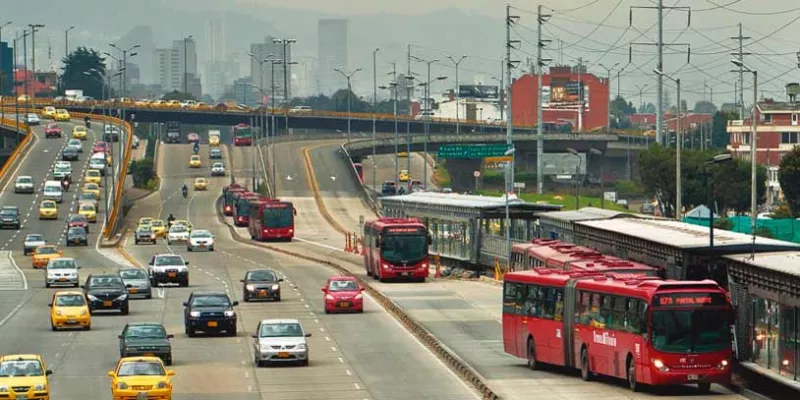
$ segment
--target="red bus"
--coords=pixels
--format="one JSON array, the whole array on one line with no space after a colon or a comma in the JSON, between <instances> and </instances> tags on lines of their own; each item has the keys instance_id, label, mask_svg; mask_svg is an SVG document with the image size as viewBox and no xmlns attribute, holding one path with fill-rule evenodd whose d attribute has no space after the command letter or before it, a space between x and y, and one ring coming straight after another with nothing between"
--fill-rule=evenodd
<instances>
[{"instance_id":1,"label":"red bus","mask_svg":"<svg viewBox=\"0 0 800 400\"><path fill-rule=\"evenodd\" d=\"M612 272L620 274L638 274L653 277L659 276L660 269L648 265L611 256L602 256L597 258L584 259L568 262L564 268L559 268L568 271L591 272Z\"/></svg>"},{"instance_id":2,"label":"red bus","mask_svg":"<svg viewBox=\"0 0 800 400\"><path fill-rule=\"evenodd\" d=\"M727 292L714 281L664 281L656 277L559 271L543 268L537 270L506 273L504 277L503 310L503 340L505 352L528 360L528 368L535 369L542 363L578 368L584 381L596 374L626 379L633 391L640 390L640 384L654 385L697 384L700 392L708 392L712 383L730 384L732 347L731 337L732 309Z\"/></svg>"},{"instance_id":3,"label":"red bus","mask_svg":"<svg viewBox=\"0 0 800 400\"><path fill-rule=\"evenodd\" d=\"M225 216L232 216L235 197L235 194L244 192L248 192L246 188L239 186L235 187L234 188L233 185L223 192L223 212Z\"/></svg>"},{"instance_id":4,"label":"red bus","mask_svg":"<svg viewBox=\"0 0 800 400\"><path fill-rule=\"evenodd\" d=\"M262 241L273 239L292 241L294 234L294 216L296 212L291 202L287 202L274 199L267 200L249 201L248 226L251 239Z\"/></svg>"},{"instance_id":5,"label":"red bus","mask_svg":"<svg viewBox=\"0 0 800 400\"><path fill-rule=\"evenodd\" d=\"M381 218L365 222L363 235L365 249L364 264L367 274L382 282L390 278L404 278L416 280L422 282L429 276L429 260L428 247L431 243L431 239L424 224L415 218Z\"/></svg>"},{"instance_id":6,"label":"red bus","mask_svg":"<svg viewBox=\"0 0 800 400\"><path fill-rule=\"evenodd\" d=\"M530 260L528 255L530 249L543 246L549 246L561 243L559 240L553 240L536 238L527 243L521 243L512 245L512 254L511 271L517 271L531 269L532 267L532 260Z\"/></svg>"},{"instance_id":7,"label":"red bus","mask_svg":"<svg viewBox=\"0 0 800 400\"><path fill-rule=\"evenodd\" d=\"M261 197L259 194L252 192L240 192L235 195L233 206L233 221L236 227L244 227L249 226L249 204L251 200L257 200Z\"/></svg>"},{"instance_id":8,"label":"red bus","mask_svg":"<svg viewBox=\"0 0 800 400\"><path fill-rule=\"evenodd\" d=\"M356 171L361 183L363 183L363 165L360 163L353 163L354 168Z\"/></svg>"},{"instance_id":9,"label":"red bus","mask_svg":"<svg viewBox=\"0 0 800 400\"><path fill-rule=\"evenodd\" d=\"M252 128L247 124L241 123L232 127L232 131L235 146L252 146Z\"/></svg>"}]
</instances>

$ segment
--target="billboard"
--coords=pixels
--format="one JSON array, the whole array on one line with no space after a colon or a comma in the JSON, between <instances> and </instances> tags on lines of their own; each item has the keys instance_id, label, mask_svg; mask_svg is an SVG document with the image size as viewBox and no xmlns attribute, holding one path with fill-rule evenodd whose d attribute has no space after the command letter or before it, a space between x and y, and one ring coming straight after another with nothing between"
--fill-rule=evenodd
<instances>
[{"instance_id":1,"label":"billboard","mask_svg":"<svg viewBox=\"0 0 800 400\"><path fill-rule=\"evenodd\" d=\"M574 155L570 153L545 153L543 156L543 175L547 176L552 175L575 175L577 170L579 175L586 175L586 153L581 153L578 155Z\"/></svg>"},{"instance_id":2,"label":"billboard","mask_svg":"<svg viewBox=\"0 0 800 400\"><path fill-rule=\"evenodd\" d=\"M578 81L552 79L550 85L543 86L542 99L541 98L542 106L545 110L579 109L579 85ZM583 92L583 110L589 111L589 88L586 82L582 82L584 87Z\"/></svg>"},{"instance_id":3,"label":"billboard","mask_svg":"<svg viewBox=\"0 0 800 400\"><path fill-rule=\"evenodd\" d=\"M498 86L486 85L459 85L459 97L462 98L499 99L499 90Z\"/></svg>"}]
</instances>

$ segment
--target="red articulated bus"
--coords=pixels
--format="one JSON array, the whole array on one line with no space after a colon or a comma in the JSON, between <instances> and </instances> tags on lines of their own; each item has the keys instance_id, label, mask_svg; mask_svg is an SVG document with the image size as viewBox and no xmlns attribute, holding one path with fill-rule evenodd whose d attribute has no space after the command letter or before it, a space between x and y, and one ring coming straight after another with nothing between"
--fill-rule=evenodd
<instances>
[{"instance_id":1,"label":"red articulated bus","mask_svg":"<svg viewBox=\"0 0 800 400\"><path fill-rule=\"evenodd\" d=\"M367 274L382 282L391 278L400 278L411 279L423 282L429 275L429 260L428 247L432 241L424 224L415 218L380 218L365 222L363 235L365 249L364 254L364 264Z\"/></svg>"},{"instance_id":2,"label":"red articulated bus","mask_svg":"<svg viewBox=\"0 0 800 400\"><path fill-rule=\"evenodd\" d=\"M246 192L247 189L237 184L233 184L223 189L223 212L225 216L233 216L234 194L241 192Z\"/></svg>"},{"instance_id":3,"label":"red articulated bus","mask_svg":"<svg viewBox=\"0 0 800 400\"><path fill-rule=\"evenodd\" d=\"M234 146L252 146L252 129L250 125L241 123L233 126L232 131L234 139Z\"/></svg>"},{"instance_id":4,"label":"red articulated bus","mask_svg":"<svg viewBox=\"0 0 800 400\"><path fill-rule=\"evenodd\" d=\"M576 260L568 262L564 268L559 268L568 271L591 272L611 272L621 274L638 274L655 277L660 275L660 269L648 265L611 256L603 256L596 258Z\"/></svg>"},{"instance_id":5,"label":"red articulated bus","mask_svg":"<svg viewBox=\"0 0 800 400\"><path fill-rule=\"evenodd\" d=\"M259 194L252 192L242 192L236 194L233 205L233 221L236 227L245 227L249 226L249 203L253 200L257 200L261 198Z\"/></svg>"},{"instance_id":6,"label":"red articulated bus","mask_svg":"<svg viewBox=\"0 0 800 400\"><path fill-rule=\"evenodd\" d=\"M279 240L292 241L294 234L294 217L296 213L292 203L274 199L249 201L248 224L251 239L260 241L273 240Z\"/></svg>"},{"instance_id":7,"label":"red articulated bus","mask_svg":"<svg viewBox=\"0 0 800 400\"><path fill-rule=\"evenodd\" d=\"M503 345L506 353L528 360L528 368L535 369L542 363L580 369L583 380L589 380L595 375L607 375L626 380L633 391L641 389L641 383L656 386L668 385L697 384L700 392L708 392L712 383L725 385L730 383L732 354L731 327L733 315L728 293L714 281L667 281L638 274L612 274L561 271L542 268L536 270L506 273L504 277L503 310Z\"/></svg>"},{"instance_id":8,"label":"red articulated bus","mask_svg":"<svg viewBox=\"0 0 800 400\"><path fill-rule=\"evenodd\" d=\"M551 246L562 242L558 240L536 238L527 243L521 243L512 245L512 254L511 271L518 271L530 269L532 268L528 255L530 249L545 246Z\"/></svg>"},{"instance_id":9,"label":"red articulated bus","mask_svg":"<svg viewBox=\"0 0 800 400\"><path fill-rule=\"evenodd\" d=\"M578 246L573 244L560 242L552 245L533 247L528 250L528 262L530 268L548 268L563 269L566 262L585 258L600 257L602 254L589 248Z\"/></svg>"},{"instance_id":10,"label":"red articulated bus","mask_svg":"<svg viewBox=\"0 0 800 400\"><path fill-rule=\"evenodd\" d=\"M363 183L363 165L360 163L353 163L354 168L356 171L361 183Z\"/></svg>"}]
</instances>

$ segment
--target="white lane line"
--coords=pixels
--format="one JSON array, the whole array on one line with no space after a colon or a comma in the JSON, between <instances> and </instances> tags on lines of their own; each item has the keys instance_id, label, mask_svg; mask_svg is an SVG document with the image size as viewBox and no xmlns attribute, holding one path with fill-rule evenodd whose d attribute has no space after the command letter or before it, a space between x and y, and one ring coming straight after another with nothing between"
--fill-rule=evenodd
<instances>
[{"instance_id":1,"label":"white lane line","mask_svg":"<svg viewBox=\"0 0 800 400\"><path fill-rule=\"evenodd\" d=\"M338 357L338 361L343 364L344 363L344 359L342 357Z\"/></svg>"},{"instance_id":2,"label":"white lane line","mask_svg":"<svg viewBox=\"0 0 800 400\"><path fill-rule=\"evenodd\" d=\"M336 347L332 346L331 349L331 350L335 352L336 351L337 351Z\"/></svg>"},{"instance_id":3,"label":"white lane line","mask_svg":"<svg viewBox=\"0 0 800 400\"><path fill-rule=\"evenodd\" d=\"M348 376L352 376L354 374L348 369L345 371Z\"/></svg>"},{"instance_id":4,"label":"white lane line","mask_svg":"<svg viewBox=\"0 0 800 400\"><path fill-rule=\"evenodd\" d=\"M354 383L354 388L357 390L361 390L361 388L359 384L358 383Z\"/></svg>"},{"instance_id":5,"label":"white lane line","mask_svg":"<svg viewBox=\"0 0 800 400\"><path fill-rule=\"evenodd\" d=\"M16 270L18 272L22 279L23 287L24 290L28 290L28 283L26 277L26 276L23 272L19 267L13 257L11 252L9 252L8 257L12 265Z\"/></svg>"},{"instance_id":6,"label":"white lane line","mask_svg":"<svg viewBox=\"0 0 800 400\"><path fill-rule=\"evenodd\" d=\"M325 336L324 339L329 342L330 340L331 342L331 338L327 336Z\"/></svg>"}]
</instances>

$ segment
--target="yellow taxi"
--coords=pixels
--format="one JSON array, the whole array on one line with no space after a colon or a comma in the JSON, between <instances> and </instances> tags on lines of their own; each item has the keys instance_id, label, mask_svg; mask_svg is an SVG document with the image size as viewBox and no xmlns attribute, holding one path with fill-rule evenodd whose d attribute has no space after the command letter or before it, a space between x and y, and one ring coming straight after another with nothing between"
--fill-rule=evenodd
<instances>
[{"instance_id":1,"label":"yellow taxi","mask_svg":"<svg viewBox=\"0 0 800 400\"><path fill-rule=\"evenodd\" d=\"M410 179L410 174L408 170L401 170L399 173L399 181L402 182L408 182Z\"/></svg>"},{"instance_id":2,"label":"yellow taxi","mask_svg":"<svg viewBox=\"0 0 800 400\"><path fill-rule=\"evenodd\" d=\"M99 170L95 169L89 169L85 171L84 182L87 183L95 183L101 186L102 184L102 176Z\"/></svg>"},{"instance_id":3,"label":"yellow taxi","mask_svg":"<svg viewBox=\"0 0 800 400\"><path fill-rule=\"evenodd\" d=\"M220 140L219 136L214 135L210 135L209 138L209 145L213 146L217 146L220 144Z\"/></svg>"},{"instance_id":4,"label":"yellow taxi","mask_svg":"<svg viewBox=\"0 0 800 400\"><path fill-rule=\"evenodd\" d=\"M42 112L42 116L47 119L55 119L56 111L55 107L49 106L47 106L43 108Z\"/></svg>"},{"instance_id":5,"label":"yellow taxi","mask_svg":"<svg viewBox=\"0 0 800 400\"><path fill-rule=\"evenodd\" d=\"M79 205L78 214L86 217L88 221L93 223L97 222L97 212L95 206L92 204L87 203L83 203Z\"/></svg>"},{"instance_id":6,"label":"yellow taxi","mask_svg":"<svg viewBox=\"0 0 800 400\"><path fill-rule=\"evenodd\" d=\"M191 155L190 158L189 163L189 167L193 168L197 168L201 167L201 159L199 155Z\"/></svg>"},{"instance_id":7,"label":"yellow taxi","mask_svg":"<svg viewBox=\"0 0 800 400\"><path fill-rule=\"evenodd\" d=\"M150 225L153 220L156 220L152 217L141 217L138 222L138 227L140 227Z\"/></svg>"},{"instance_id":8,"label":"yellow taxi","mask_svg":"<svg viewBox=\"0 0 800 400\"><path fill-rule=\"evenodd\" d=\"M180 101L176 100L169 100L168 102L167 100L166 107L169 108L175 108L179 109L182 108L181 103Z\"/></svg>"},{"instance_id":9,"label":"yellow taxi","mask_svg":"<svg viewBox=\"0 0 800 400\"><path fill-rule=\"evenodd\" d=\"M86 140L88 136L88 132L86 127L84 126L79 125L74 127L72 132L72 136L74 139L85 140Z\"/></svg>"},{"instance_id":10,"label":"yellow taxi","mask_svg":"<svg viewBox=\"0 0 800 400\"><path fill-rule=\"evenodd\" d=\"M197 110L210 110L211 108L212 107L208 104L204 102L199 102L192 106L192 109Z\"/></svg>"},{"instance_id":11,"label":"yellow taxi","mask_svg":"<svg viewBox=\"0 0 800 400\"><path fill-rule=\"evenodd\" d=\"M205 178L199 177L195 179L193 184L195 190L206 190L207 188L207 181Z\"/></svg>"},{"instance_id":12,"label":"yellow taxi","mask_svg":"<svg viewBox=\"0 0 800 400\"><path fill-rule=\"evenodd\" d=\"M139 398L156 399L171 399L173 386L170 378L175 375L174 371L166 369L161 359L157 357L147 356L141 357L126 357L119 360L116 368L107 374L111 379L112 398L117 399L135 399Z\"/></svg>"},{"instance_id":13,"label":"yellow taxi","mask_svg":"<svg viewBox=\"0 0 800 400\"><path fill-rule=\"evenodd\" d=\"M152 231L157 237L161 237L165 236L168 230L167 224L163 220L157 219L153 219L149 221L149 225Z\"/></svg>"},{"instance_id":14,"label":"yellow taxi","mask_svg":"<svg viewBox=\"0 0 800 400\"><path fill-rule=\"evenodd\" d=\"M397 156L401 158L405 158L408 157L408 153L404 151L403 152L399 152L398 151Z\"/></svg>"},{"instance_id":15,"label":"yellow taxi","mask_svg":"<svg viewBox=\"0 0 800 400\"><path fill-rule=\"evenodd\" d=\"M81 291L72 290L55 292L49 305L51 309L50 315L51 329L54 331L67 328L80 328L87 330L91 330L91 316L88 305L86 301L85 294Z\"/></svg>"},{"instance_id":16,"label":"yellow taxi","mask_svg":"<svg viewBox=\"0 0 800 400\"><path fill-rule=\"evenodd\" d=\"M55 121L62 121L67 122L71 120L71 117L67 109L56 109L54 116Z\"/></svg>"},{"instance_id":17,"label":"yellow taxi","mask_svg":"<svg viewBox=\"0 0 800 400\"><path fill-rule=\"evenodd\" d=\"M154 108L165 108L167 104L168 103L164 100L154 100L154 101L150 103L150 106Z\"/></svg>"},{"instance_id":18,"label":"yellow taxi","mask_svg":"<svg viewBox=\"0 0 800 400\"><path fill-rule=\"evenodd\" d=\"M40 355L28 354L20 354L16 355L5 355L0 358L0 388L6 388L5 398L18 399L50 399L50 393L49 376L52 375L52 371L47 369L44 360Z\"/></svg>"},{"instance_id":19,"label":"yellow taxi","mask_svg":"<svg viewBox=\"0 0 800 400\"><path fill-rule=\"evenodd\" d=\"M44 245L36 248L33 253L32 260L32 268L43 268L47 266L48 262L52 259L59 258L63 256L63 251L54 245Z\"/></svg>"},{"instance_id":20,"label":"yellow taxi","mask_svg":"<svg viewBox=\"0 0 800 400\"><path fill-rule=\"evenodd\" d=\"M101 192L100 187L98 184L94 183L85 183L82 189L83 192L90 193L94 194L99 200L101 197Z\"/></svg>"},{"instance_id":21,"label":"yellow taxi","mask_svg":"<svg viewBox=\"0 0 800 400\"><path fill-rule=\"evenodd\" d=\"M191 231L193 227L191 223L187 220L174 220L172 224L173 226L178 225L182 225L186 227L188 231L192 232Z\"/></svg>"},{"instance_id":22,"label":"yellow taxi","mask_svg":"<svg viewBox=\"0 0 800 400\"><path fill-rule=\"evenodd\" d=\"M50 219L58 219L58 207L56 202L52 200L45 200L40 203L39 208L39 220Z\"/></svg>"}]
</instances>

